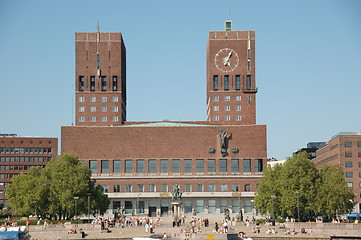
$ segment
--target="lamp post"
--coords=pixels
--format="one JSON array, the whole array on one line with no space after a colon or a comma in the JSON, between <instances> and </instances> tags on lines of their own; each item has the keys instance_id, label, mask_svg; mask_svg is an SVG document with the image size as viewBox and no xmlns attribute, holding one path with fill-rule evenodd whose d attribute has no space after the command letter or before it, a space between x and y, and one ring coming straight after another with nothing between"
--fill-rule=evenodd
<instances>
[{"instance_id":1,"label":"lamp post","mask_svg":"<svg viewBox=\"0 0 361 240\"><path fill-rule=\"evenodd\" d=\"M252 221L254 218L254 199L251 200L252 214Z\"/></svg>"},{"instance_id":2,"label":"lamp post","mask_svg":"<svg viewBox=\"0 0 361 240\"><path fill-rule=\"evenodd\" d=\"M273 213L272 226L275 226L275 212L274 203L274 199L277 197L273 195L271 196L272 202L272 209Z\"/></svg>"},{"instance_id":3,"label":"lamp post","mask_svg":"<svg viewBox=\"0 0 361 240\"><path fill-rule=\"evenodd\" d=\"M90 223L90 206L91 192L89 192L87 193L88 199L88 223Z\"/></svg>"},{"instance_id":4,"label":"lamp post","mask_svg":"<svg viewBox=\"0 0 361 240\"><path fill-rule=\"evenodd\" d=\"M77 215L77 200L80 198L78 196L74 196L75 206L74 217L76 221Z\"/></svg>"},{"instance_id":5,"label":"lamp post","mask_svg":"<svg viewBox=\"0 0 361 240\"><path fill-rule=\"evenodd\" d=\"M296 191L297 196L297 200L298 214L298 222L300 222L300 213L299 198L299 193L300 192Z\"/></svg>"}]
</instances>

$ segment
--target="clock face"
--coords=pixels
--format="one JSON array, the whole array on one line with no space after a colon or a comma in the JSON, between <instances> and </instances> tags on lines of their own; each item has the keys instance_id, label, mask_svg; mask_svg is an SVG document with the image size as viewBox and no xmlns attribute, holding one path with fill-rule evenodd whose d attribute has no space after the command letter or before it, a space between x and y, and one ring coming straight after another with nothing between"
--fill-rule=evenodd
<instances>
[{"instance_id":1,"label":"clock face","mask_svg":"<svg viewBox=\"0 0 361 240\"><path fill-rule=\"evenodd\" d=\"M224 48L220 50L219 50L215 56L215 64L218 69L224 72L230 72L232 71L238 66L239 60L238 54L232 49L228 48Z\"/></svg>"}]
</instances>

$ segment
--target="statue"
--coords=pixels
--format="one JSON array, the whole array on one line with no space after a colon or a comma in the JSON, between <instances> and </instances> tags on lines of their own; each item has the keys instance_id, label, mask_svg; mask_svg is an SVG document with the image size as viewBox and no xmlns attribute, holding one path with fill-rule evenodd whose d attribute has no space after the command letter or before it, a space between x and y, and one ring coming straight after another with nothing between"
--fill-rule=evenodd
<instances>
[{"instance_id":1,"label":"statue","mask_svg":"<svg viewBox=\"0 0 361 240\"><path fill-rule=\"evenodd\" d=\"M172 193L172 201L175 202L180 202L181 200L181 199L183 192L181 192L178 184L177 184L175 185L174 185L173 189L171 193Z\"/></svg>"},{"instance_id":2,"label":"statue","mask_svg":"<svg viewBox=\"0 0 361 240\"><path fill-rule=\"evenodd\" d=\"M227 130L223 130L219 132L220 138L220 145L222 157L225 157L227 153L227 142L228 132Z\"/></svg>"}]
</instances>

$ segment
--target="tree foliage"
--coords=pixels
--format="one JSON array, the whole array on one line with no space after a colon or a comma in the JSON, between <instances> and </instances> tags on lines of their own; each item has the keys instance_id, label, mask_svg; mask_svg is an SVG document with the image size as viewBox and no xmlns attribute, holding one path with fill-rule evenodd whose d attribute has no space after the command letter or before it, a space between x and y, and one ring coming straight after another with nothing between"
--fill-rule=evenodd
<instances>
[{"instance_id":1,"label":"tree foliage","mask_svg":"<svg viewBox=\"0 0 361 240\"><path fill-rule=\"evenodd\" d=\"M95 182L91 178L91 172L89 168L83 165L76 155L68 154L64 154L55 159L51 160L44 168L39 167L30 169L27 175L23 173L14 177L6 192L10 204L12 208L17 214L26 215L33 214L45 216L51 216L60 219L67 219L72 218L75 214L75 205L77 205L76 215L87 214L88 198L88 192L91 197L91 209L93 214L97 213L102 214L106 211L110 202L107 196L103 193L101 188L95 186ZM74 197L80 197L76 201Z\"/></svg>"},{"instance_id":2,"label":"tree foliage","mask_svg":"<svg viewBox=\"0 0 361 240\"><path fill-rule=\"evenodd\" d=\"M260 185L256 193L255 202L255 206L259 209L260 213L273 215L273 210L277 216L291 216L298 217L298 207L300 212L300 216L305 218L317 215L315 214L330 215L342 214L351 210L353 206L352 202L354 198L353 194L346 184L340 167L332 166L325 166L318 170L312 161L308 159L308 154L304 152L292 155L283 165L277 164L273 167L268 167L264 172L264 178L260 181Z\"/></svg>"}]
</instances>

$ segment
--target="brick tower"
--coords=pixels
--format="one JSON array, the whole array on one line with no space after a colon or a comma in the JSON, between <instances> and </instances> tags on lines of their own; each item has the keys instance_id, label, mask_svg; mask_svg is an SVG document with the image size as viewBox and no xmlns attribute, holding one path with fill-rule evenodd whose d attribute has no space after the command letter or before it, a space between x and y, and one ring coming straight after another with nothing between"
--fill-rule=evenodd
<instances>
[{"instance_id":1,"label":"brick tower","mask_svg":"<svg viewBox=\"0 0 361 240\"><path fill-rule=\"evenodd\" d=\"M225 31L214 31L209 33L207 48L207 119L209 122L226 125L241 125L256 124L256 95L257 91L255 77L255 31L232 31L231 25L231 21L225 21Z\"/></svg>"},{"instance_id":2,"label":"brick tower","mask_svg":"<svg viewBox=\"0 0 361 240\"><path fill-rule=\"evenodd\" d=\"M82 33L78 32L75 34L76 50L76 82L75 86L76 104L76 126L101 126L122 124L126 119L126 52L121 33L101 33L98 26L98 31L90 33Z\"/></svg>"}]
</instances>

